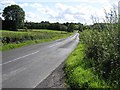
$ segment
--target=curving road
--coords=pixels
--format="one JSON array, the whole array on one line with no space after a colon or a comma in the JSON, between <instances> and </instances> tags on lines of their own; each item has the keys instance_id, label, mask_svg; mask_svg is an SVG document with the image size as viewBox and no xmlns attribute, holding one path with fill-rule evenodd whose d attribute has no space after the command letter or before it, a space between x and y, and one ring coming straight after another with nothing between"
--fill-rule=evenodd
<instances>
[{"instance_id":1,"label":"curving road","mask_svg":"<svg viewBox=\"0 0 120 90\"><path fill-rule=\"evenodd\" d=\"M65 39L61 39L51 42L34 45L24 47L8 51L3 52L2 55L2 63L0 63L0 66L2 66L2 88L34 88L52 73L52 71L56 69L61 63L65 61L65 60L68 56L74 49L78 43L79 41L79 34L77 33Z\"/></svg>"}]
</instances>

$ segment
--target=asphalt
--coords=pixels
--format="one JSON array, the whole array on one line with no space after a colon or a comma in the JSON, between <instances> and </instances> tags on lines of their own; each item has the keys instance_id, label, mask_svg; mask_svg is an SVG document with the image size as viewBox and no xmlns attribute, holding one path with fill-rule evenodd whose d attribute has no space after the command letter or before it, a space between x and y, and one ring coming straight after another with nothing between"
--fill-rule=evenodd
<instances>
[{"instance_id":1,"label":"asphalt","mask_svg":"<svg viewBox=\"0 0 120 90\"><path fill-rule=\"evenodd\" d=\"M46 89L44 88L50 89L55 88L56 89L60 89L58 88L65 90L63 89L68 90L69 88L67 84L66 85L65 79L66 79L64 70L65 68L65 62L64 62L58 66L48 77L39 84L37 85L35 89Z\"/></svg>"},{"instance_id":2,"label":"asphalt","mask_svg":"<svg viewBox=\"0 0 120 90\"><path fill-rule=\"evenodd\" d=\"M51 74L60 64L64 62L69 55L75 48L76 46L79 42L79 34L77 33L67 38L63 39L56 40L56 41L39 44L33 45L28 46L12 50L8 51L6 51L2 52L2 63L0 63L0 66L2 66L2 88L34 88L37 86Z\"/></svg>"}]
</instances>

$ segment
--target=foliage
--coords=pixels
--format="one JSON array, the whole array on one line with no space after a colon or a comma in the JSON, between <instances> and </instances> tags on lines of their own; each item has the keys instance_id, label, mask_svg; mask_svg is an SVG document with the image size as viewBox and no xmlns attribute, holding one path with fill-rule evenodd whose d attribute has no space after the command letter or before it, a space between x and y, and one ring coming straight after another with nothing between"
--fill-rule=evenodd
<instances>
[{"instance_id":1,"label":"foliage","mask_svg":"<svg viewBox=\"0 0 120 90\"><path fill-rule=\"evenodd\" d=\"M82 33L81 34L81 43L82 41L85 45L86 43L86 56L91 59L91 60L88 61L91 62L91 67L93 67L95 72L96 71L99 75L99 76L106 80L106 82L109 82L111 86L113 86L115 89L116 87L119 88L120 86L120 78L119 80L120 72L120 34L119 23L117 23L118 21L118 17L114 8L113 7L113 12L111 9L110 13L105 12L106 18L104 25L100 23L95 24L93 25L97 27L95 29L93 26L93 29L88 31L89 30L87 30ZM105 26L104 28L102 27Z\"/></svg>"},{"instance_id":2,"label":"foliage","mask_svg":"<svg viewBox=\"0 0 120 90\"><path fill-rule=\"evenodd\" d=\"M68 24L67 32L73 32L75 28L75 25L73 23L69 23L71 24Z\"/></svg>"},{"instance_id":3,"label":"foliage","mask_svg":"<svg viewBox=\"0 0 120 90\"><path fill-rule=\"evenodd\" d=\"M91 67L93 67L96 72L106 80L106 81L112 83L110 84L116 87L120 87L119 84L120 86L120 78L119 80L120 72L120 51L119 49L120 45L119 41L120 43L120 38L118 36L118 30L105 30L100 32L95 30L91 30L87 31L87 30L82 33L81 34L81 42L85 43L86 45L86 53L87 57L91 59L89 62L91 62Z\"/></svg>"},{"instance_id":4,"label":"foliage","mask_svg":"<svg viewBox=\"0 0 120 90\"><path fill-rule=\"evenodd\" d=\"M27 27L29 29L46 29L53 30L66 31L67 30L67 26L64 25L59 23L52 23L45 21L46 22L42 21L41 23L27 22L25 22L25 27Z\"/></svg>"},{"instance_id":5,"label":"foliage","mask_svg":"<svg viewBox=\"0 0 120 90\"><path fill-rule=\"evenodd\" d=\"M27 22L25 22L25 27L27 27L29 29L45 29L54 30L63 31L72 32L74 30L78 30L80 25L81 27L84 26L80 23L67 23L69 22L65 23L62 24L58 22L56 23L51 23L47 21L42 21L41 23Z\"/></svg>"},{"instance_id":6,"label":"foliage","mask_svg":"<svg viewBox=\"0 0 120 90\"><path fill-rule=\"evenodd\" d=\"M93 25L87 26L86 30L85 30L82 32L80 32L80 43L83 44L84 44L85 48L83 51L79 51L84 47L78 48L77 46L77 48L68 59L66 63L66 67L65 70L67 78L67 83L71 86L69 87L84 88L120 88L120 77L119 79L120 73L120 30L118 21L118 17L114 8L113 11L111 9L110 13L105 12L106 18L106 20L104 20L104 23L100 23L95 20L95 22ZM96 77L93 76L95 75ZM85 54L82 54L83 53Z\"/></svg>"},{"instance_id":7,"label":"foliage","mask_svg":"<svg viewBox=\"0 0 120 90\"><path fill-rule=\"evenodd\" d=\"M110 88L110 86L104 82L105 81L101 79L98 75L94 73L93 69L89 67L90 65L90 63L88 63L89 59L87 57L86 59L85 50L85 45L83 44L78 44L77 48L74 50L68 58L65 64L65 70L66 78L66 82L69 86L71 88Z\"/></svg>"},{"instance_id":8,"label":"foliage","mask_svg":"<svg viewBox=\"0 0 120 90\"><path fill-rule=\"evenodd\" d=\"M25 15L25 13L21 7L17 5L10 5L12 6L8 6L4 8L2 16L3 16L5 20L3 26L5 25L7 27L4 27L8 29L17 30L19 28L23 27ZM9 26L9 24L10 24L10 25Z\"/></svg>"}]
</instances>

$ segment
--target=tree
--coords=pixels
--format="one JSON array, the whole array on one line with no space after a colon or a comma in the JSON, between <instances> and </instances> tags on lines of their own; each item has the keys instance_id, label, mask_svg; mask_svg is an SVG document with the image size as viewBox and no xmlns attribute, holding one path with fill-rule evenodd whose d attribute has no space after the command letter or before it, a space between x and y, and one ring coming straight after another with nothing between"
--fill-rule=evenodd
<instances>
[{"instance_id":1,"label":"tree","mask_svg":"<svg viewBox=\"0 0 120 90\"><path fill-rule=\"evenodd\" d=\"M84 27L83 24L79 24L79 26L78 30L82 32Z\"/></svg>"},{"instance_id":2,"label":"tree","mask_svg":"<svg viewBox=\"0 0 120 90\"><path fill-rule=\"evenodd\" d=\"M75 25L73 23L69 23L68 25L67 32L73 32L75 28Z\"/></svg>"},{"instance_id":3,"label":"tree","mask_svg":"<svg viewBox=\"0 0 120 90\"><path fill-rule=\"evenodd\" d=\"M17 5L10 5L12 6L8 6L4 8L2 16L4 17L6 23L9 22L11 22L12 26L11 28L11 24L8 28L8 29L17 30L25 25L24 24L25 13L21 7Z\"/></svg>"}]
</instances>

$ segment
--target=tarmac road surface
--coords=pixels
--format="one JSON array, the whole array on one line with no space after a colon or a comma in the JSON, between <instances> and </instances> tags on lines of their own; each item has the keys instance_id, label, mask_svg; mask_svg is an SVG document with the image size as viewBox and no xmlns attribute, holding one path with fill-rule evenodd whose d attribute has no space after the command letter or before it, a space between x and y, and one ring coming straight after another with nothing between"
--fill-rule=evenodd
<instances>
[{"instance_id":1,"label":"tarmac road surface","mask_svg":"<svg viewBox=\"0 0 120 90\"><path fill-rule=\"evenodd\" d=\"M0 63L0 66L2 66L2 88L34 88L50 75L61 63L65 61L65 60L69 55L75 48L76 46L79 42L79 35L80 34L76 33L75 34L67 38L63 39L56 40L56 41L39 44L27 46L20 48L8 51L6 51L2 52L2 63Z\"/></svg>"}]
</instances>

